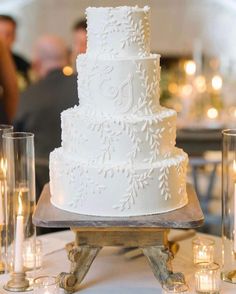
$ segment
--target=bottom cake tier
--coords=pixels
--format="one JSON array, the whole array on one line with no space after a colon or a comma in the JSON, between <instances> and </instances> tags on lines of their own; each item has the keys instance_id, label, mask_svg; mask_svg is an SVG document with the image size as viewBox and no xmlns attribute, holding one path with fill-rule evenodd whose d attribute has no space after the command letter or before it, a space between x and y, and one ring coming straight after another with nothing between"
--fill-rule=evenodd
<instances>
[{"instance_id":1,"label":"bottom cake tier","mask_svg":"<svg viewBox=\"0 0 236 294\"><path fill-rule=\"evenodd\" d=\"M102 216L135 216L162 213L177 209L187 204L188 200L186 192L186 170L188 159L187 155L181 150L176 148L172 157L155 163L136 166L122 165L104 165L100 167L88 164L71 156L64 154L62 148L58 148L51 153L50 158L50 188L52 197L51 201L54 206L67 211L82 214Z\"/></svg>"}]
</instances>

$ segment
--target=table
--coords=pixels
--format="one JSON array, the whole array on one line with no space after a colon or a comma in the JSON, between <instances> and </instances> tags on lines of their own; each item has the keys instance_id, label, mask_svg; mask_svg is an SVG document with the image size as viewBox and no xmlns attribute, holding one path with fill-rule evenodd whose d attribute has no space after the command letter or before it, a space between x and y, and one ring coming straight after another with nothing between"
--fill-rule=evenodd
<instances>
[{"instance_id":1,"label":"table","mask_svg":"<svg viewBox=\"0 0 236 294\"><path fill-rule=\"evenodd\" d=\"M84 294L111 294L166 294L160 287L153 275L145 258L141 257L136 259L128 260L121 254L121 249L117 247L105 247L99 254L81 285L81 289L79 293ZM66 243L73 241L74 237L72 231L65 231L46 235L38 237L42 240L44 249L44 257L43 268L36 273L36 276L43 275L56 275L65 270L69 270L69 263L66 257L66 253L63 247ZM180 248L173 262L174 271L181 271L185 274L187 282L191 288L187 294L194 293L194 279L193 275L194 271L191 254L192 250L191 245L192 238L179 242ZM221 294L234 294L236 291L236 286L223 282ZM216 262L220 263L221 245L221 238L209 236L216 241ZM2 286L8 278L6 275L0 275L0 282ZM174 230L169 233L173 236L179 234L179 230ZM10 293L3 290L0 293Z\"/></svg>"},{"instance_id":2,"label":"table","mask_svg":"<svg viewBox=\"0 0 236 294\"><path fill-rule=\"evenodd\" d=\"M217 130L211 129L189 129L189 130L181 128L177 130L177 136L176 143L177 147L181 148L191 156L199 156L203 154L203 153L207 151L212 150L216 151L221 150L222 146L222 137L221 130L215 129Z\"/></svg>"}]
</instances>

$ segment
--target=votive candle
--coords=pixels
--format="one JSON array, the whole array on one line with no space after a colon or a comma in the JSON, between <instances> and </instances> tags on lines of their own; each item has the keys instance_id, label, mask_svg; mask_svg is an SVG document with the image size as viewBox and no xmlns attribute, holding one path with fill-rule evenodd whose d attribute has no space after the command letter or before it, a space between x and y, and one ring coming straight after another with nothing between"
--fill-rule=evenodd
<instances>
[{"instance_id":1,"label":"votive candle","mask_svg":"<svg viewBox=\"0 0 236 294\"><path fill-rule=\"evenodd\" d=\"M195 285L196 291L197 293L206 294L218 294L220 290L220 280L219 265L216 263L210 263L212 264L206 263L198 263L197 266L195 274Z\"/></svg>"},{"instance_id":2,"label":"votive candle","mask_svg":"<svg viewBox=\"0 0 236 294\"><path fill-rule=\"evenodd\" d=\"M193 263L196 264L204 262L209 263L213 263L214 261L214 247L215 243L214 240L208 238L204 238L198 237L194 239L193 239L192 243L193 247Z\"/></svg>"},{"instance_id":3,"label":"votive candle","mask_svg":"<svg viewBox=\"0 0 236 294\"><path fill-rule=\"evenodd\" d=\"M33 286L34 290L33 293L36 294L55 294L59 293L59 288L57 280L57 278L52 276L41 276L35 279L34 280Z\"/></svg>"}]
</instances>

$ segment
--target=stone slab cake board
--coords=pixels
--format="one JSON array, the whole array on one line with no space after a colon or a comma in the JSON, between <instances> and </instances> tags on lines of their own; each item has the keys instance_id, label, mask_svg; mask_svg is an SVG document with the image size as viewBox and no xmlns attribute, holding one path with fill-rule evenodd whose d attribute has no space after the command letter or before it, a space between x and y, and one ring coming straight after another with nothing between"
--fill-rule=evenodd
<instances>
[{"instance_id":1,"label":"stone slab cake board","mask_svg":"<svg viewBox=\"0 0 236 294\"><path fill-rule=\"evenodd\" d=\"M49 184L46 184L42 192L33 217L33 221L35 225L41 227L68 228L72 227L89 228L110 228L108 227L119 228L123 227L130 228L182 228L186 229L191 228L196 228L202 226L204 221L204 217L196 194L193 188L190 184L187 184L187 192L189 200L188 204L182 208L166 213L157 214L141 216L123 217L110 217L83 215L69 212L56 208L51 204L50 199L51 198Z\"/></svg>"}]
</instances>

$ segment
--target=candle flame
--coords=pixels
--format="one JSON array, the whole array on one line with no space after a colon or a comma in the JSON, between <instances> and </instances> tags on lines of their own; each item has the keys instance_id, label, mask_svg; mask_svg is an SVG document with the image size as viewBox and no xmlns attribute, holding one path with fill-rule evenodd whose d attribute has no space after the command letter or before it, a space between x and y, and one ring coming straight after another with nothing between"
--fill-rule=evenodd
<instances>
[{"instance_id":1,"label":"candle flame","mask_svg":"<svg viewBox=\"0 0 236 294\"><path fill-rule=\"evenodd\" d=\"M0 163L0 168L4 175L5 176L6 176L7 166L7 161L3 158L1 158Z\"/></svg>"},{"instance_id":2,"label":"candle flame","mask_svg":"<svg viewBox=\"0 0 236 294\"><path fill-rule=\"evenodd\" d=\"M18 195L18 215L22 215L23 213L23 209L22 196L22 192L20 191Z\"/></svg>"}]
</instances>

